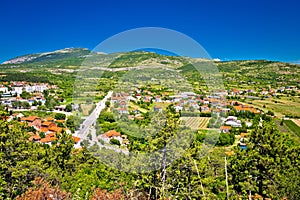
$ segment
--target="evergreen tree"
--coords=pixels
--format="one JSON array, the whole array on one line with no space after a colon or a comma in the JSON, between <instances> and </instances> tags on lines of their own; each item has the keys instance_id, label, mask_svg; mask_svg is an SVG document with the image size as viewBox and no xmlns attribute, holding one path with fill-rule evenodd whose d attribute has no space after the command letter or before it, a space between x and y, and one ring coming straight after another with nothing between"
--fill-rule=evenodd
<instances>
[{"instance_id":1,"label":"evergreen tree","mask_svg":"<svg viewBox=\"0 0 300 200\"><path fill-rule=\"evenodd\" d=\"M299 150L299 146L296 146L286 134L279 132L275 124L271 121L269 122L264 122L262 127L258 126L253 130L248 144L247 145L247 150L242 150L237 147L236 150L236 154L232 159L229 168L229 172L231 173L232 177L231 181L235 189L239 194L244 195L256 193L265 197L269 197L277 199L290 196L293 197L297 196L299 200L299 194L300 188L299 181L295 180L295 174L299 178L300 165L298 157L300 152ZM296 181L292 184L288 184L289 178Z\"/></svg>"}]
</instances>

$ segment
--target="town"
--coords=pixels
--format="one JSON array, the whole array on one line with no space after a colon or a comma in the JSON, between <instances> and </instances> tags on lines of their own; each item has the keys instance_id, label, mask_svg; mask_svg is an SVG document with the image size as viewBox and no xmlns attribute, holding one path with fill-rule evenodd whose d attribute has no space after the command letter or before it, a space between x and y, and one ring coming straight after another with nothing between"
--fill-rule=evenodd
<instances>
[{"instance_id":1,"label":"town","mask_svg":"<svg viewBox=\"0 0 300 200\"><path fill-rule=\"evenodd\" d=\"M261 90L262 91L232 89L221 91L217 91L210 95L202 95L191 92L183 92L176 94L165 91L162 87L159 91L156 87L149 86L138 88L128 93L124 92L114 92L106 104L106 108L100 113L100 118L103 113L110 113L112 116L116 114L115 120L102 121L96 133L98 141L103 145L116 145L126 149L130 142L128 136L121 131L116 123L111 127L110 122L115 121L122 116L126 116L130 120L140 125L149 120L149 113L154 112L160 112L170 105L181 115L181 120L185 126L187 126L193 130L214 130L218 129L220 133L227 134L231 133L240 135L235 137L241 147L245 148L245 139L249 128L252 126L255 114L266 114L272 117L276 117L273 112L266 112L250 104L241 102L244 99L256 99L273 98L289 93L294 94L299 93L299 89L295 86L289 86L273 89L269 87ZM59 86L43 83L17 82L4 82L0 84L0 91L2 95L1 102L11 114L6 120L17 120L32 127L29 140L51 145L51 142L56 140L56 135L63 131L72 135L75 142L74 147L81 148L81 145L89 145L90 133L87 138L81 138L77 134L79 130L69 129L70 123L66 123L69 117L75 114L78 105L70 104L66 105L64 101L54 94ZM40 112L48 112L47 117L43 118L33 115L28 115L31 111ZM233 144L232 141L223 145ZM54 99L55 104L49 104ZM26 116L22 112L27 113Z\"/></svg>"}]
</instances>

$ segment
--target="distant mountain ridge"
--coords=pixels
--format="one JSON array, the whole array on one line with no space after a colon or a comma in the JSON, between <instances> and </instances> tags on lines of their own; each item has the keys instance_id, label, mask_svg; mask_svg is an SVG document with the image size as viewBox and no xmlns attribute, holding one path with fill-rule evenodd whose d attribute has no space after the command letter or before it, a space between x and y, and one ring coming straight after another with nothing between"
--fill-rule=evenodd
<instances>
[{"instance_id":1,"label":"distant mountain ridge","mask_svg":"<svg viewBox=\"0 0 300 200\"><path fill-rule=\"evenodd\" d=\"M89 54L90 54L91 51L89 49L85 48L66 48L64 49L58 50L51 52L39 53L23 55L24 56L19 56L17 57L4 62L1 64L19 64L33 62L46 61L53 60L57 60L69 57L76 57L85 56Z\"/></svg>"},{"instance_id":2,"label":"distant mountain ridge","mask_svg":"<svg viewBox=\"0 0 300 200\"><path fill-rule=\"evenodd\" d=\"M218 67L219 71L222 72L224 80L231 82L241 83L242 82L256 82L275 83L286 82L296 84L300 84L300 65L288 63L264 60L249 60L227 61L219 61L197 58L182 57L176 56L164 55L152 52L145 51L123 52L109 54L101 53L96 53L86 48L67 48L50 52L31 54L16 57L7 61L0 65L1 72L34 72L38 71L42 73L48 72L54 74L66 75L68 73L76 73L83 67L97 67L100 69L106 69L119 68L119 70L126 70L127 68L141 66L139 67L148 66L167 66L180 71L185 75L188 75L196 78L195 74L196 70L191 63L195 62L211 62Z\"/></svg>"}]
</instances>

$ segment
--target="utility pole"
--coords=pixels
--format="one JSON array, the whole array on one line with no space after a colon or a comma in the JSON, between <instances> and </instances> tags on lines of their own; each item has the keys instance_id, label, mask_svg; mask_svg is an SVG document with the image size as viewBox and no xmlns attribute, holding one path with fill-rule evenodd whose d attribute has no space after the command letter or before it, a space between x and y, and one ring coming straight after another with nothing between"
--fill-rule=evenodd
<instances>
[{"instance_id":1,"label":"utility pole","mask_svg":"<svg viewBox=\"0 0 300 200\"><path fill-rule=\"evenodd\" d=\"M225 170L226 184L226 190L227 200L229 200L229 195L228 184L228 180L227 167L227 163L226 154L225 156Z\"/></svg>"}]
</instances>

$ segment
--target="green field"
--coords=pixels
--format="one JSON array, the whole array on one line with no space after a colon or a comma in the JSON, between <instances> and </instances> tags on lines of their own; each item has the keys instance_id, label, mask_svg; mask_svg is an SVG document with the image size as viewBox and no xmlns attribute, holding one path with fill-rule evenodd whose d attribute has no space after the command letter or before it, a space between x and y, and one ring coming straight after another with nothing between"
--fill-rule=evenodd
<instances>
[{"instance_id":1,"label":"green field","mask_svg":"<svg viewBox=\"0 0 300 200\"><path fill-rule=\"evenodd\" d=\"M288 97L283 97L285 98L277 99L278 98L273 98L262 100L257 100L247 101L247 102L260 109L265 111L266 112L269 110L274 112L276 116L281 118L285 116L292 116L296 118L300 117L300 105L299 98L295 97L292 98Z\"/></svg>"},{"instance_id":2,"label":"green field","mask_svg":"<svg viewBox=\"0 0 300 200\"><path fill-rule=\"evenodd\" d=\"M300 127L291 120L285 120L284 123L288 128L289 129L299 137L300 137Z\"/></svg>"}]
</instances>

